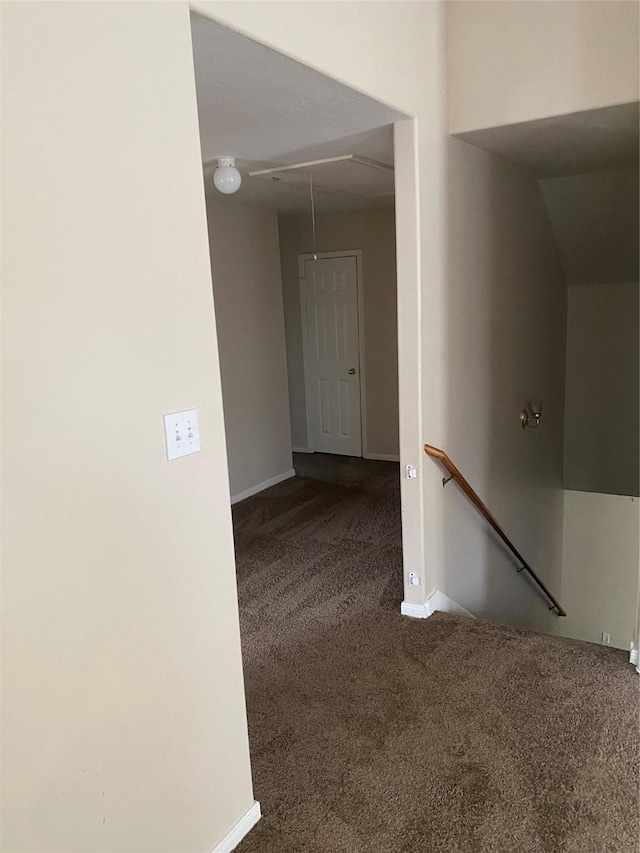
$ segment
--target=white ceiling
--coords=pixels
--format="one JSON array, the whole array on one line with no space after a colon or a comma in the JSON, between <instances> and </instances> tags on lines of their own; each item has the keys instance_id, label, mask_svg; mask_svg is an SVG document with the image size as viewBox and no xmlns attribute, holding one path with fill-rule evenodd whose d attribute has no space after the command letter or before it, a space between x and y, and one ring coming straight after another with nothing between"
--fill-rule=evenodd
<instances>
[{"instance_id":1,"label":"white ceiling","mask_svg":"<svg viewBox=\"0 0 640 853\"><path fill-rule=\"evenodd\" d=\"M458 138L506 159L541 178L555 177L637 167L639 154L639 104L635 102L603 108L459 134Z\"/></svg>"},{"instance_id":2,"label":"white ceiling","mask_svg":"<svg viewBox=\"0 0 640 853\"><path fill-rule=\"evenodd\" d=\"M382 183L379 171L351 164L338 163L320 166L313 168L314 200L316 213L355 210L393 203L392 174L387 173ZM238 201L261 206L274 207L286 213L305 213L310 211L309 169L301 169L296 173L277 175L283 180L275 181L262 177L249 177L249 172L276 165L279 161L257 161L240 159L236 163L243 177L242 187L234 196ZM355 153L392 165L393 161L393 136L392 125L295 152L284 162L291 163ZM204 168L206 195L218 194L213 185L215 162ZM347 194L335 193L336 189L343 189ZM322 187L327 187L334 192L324 192ZM365 197L374 192L374 197Z\"/></svg>"},{"instance_id":3,"label":"white ceiling","mask_svg":"<svg viewBox=\"0 0 640 853\"><path fill-rule=\"evenodd\" d=\"M205 165L219 156L235 156L244 180L236 198L240 201L277 207L288 212L309 210L309 187L293 186L287 182L248 177L248 171L344 154L356 154L393 164L392 122L406 116L324 75L193 12L191 20L202 156ZM355 196L321 192L322 180L330 167L318 167L314 172L317 212L352 209L390 201L388 194L366 199L359 196L366 189L366 172L346 171L340 178L340 186ZM214 191L212 181L215 165L205 169L205 186L207 193ZM372 188L380 180L376 170L370 169Z\"/></svg>"}]
</instances>

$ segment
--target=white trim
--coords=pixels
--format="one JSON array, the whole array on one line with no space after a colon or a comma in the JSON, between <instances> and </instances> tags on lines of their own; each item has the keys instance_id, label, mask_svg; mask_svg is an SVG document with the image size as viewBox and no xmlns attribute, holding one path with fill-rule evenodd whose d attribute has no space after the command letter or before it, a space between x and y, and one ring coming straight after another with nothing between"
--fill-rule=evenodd
<instances>
[{"instance_id":1,"label":"white trim","mask_svg":"<svg viewBox=\"0 0 640 853\"><path fill-rule=\"evenodd\" d=\"M427 618L430 614L427 609L426 604L413 604L402 600L401 607L401 614L404 616L408 616L414 618Z\"/></svg>"},{"instance_id":2,"label":"white trim","mask_svg":"<svg viewBox=\"0 0 640 853\"><path fill-rule=\"evenodd\" d=\"M307 447L292 447L292 452L297 453L302 453L309 454L315 452Z\"/></svg>"},{"instance_id":3,"label":"white trim","mask_svg":"<svg viewBox=\"0 0 640 853\"><path fill-rule=\"evenodd\" d=\"M427 618L437 611L452 613L469 617L476 618L470 612L439 590L435 588L429 596L426 602L422 604L414 604L404 601L401 604L401 614L415 618Z\"/></svg>"},{"instance_id":4,"label":"white trim","mask_svg":"<svg viewBox=\"0 0 640 853\"><path fill-rule=\"evenodd\" d=\"M423 480L424 442L427 436L444 434L440 427L443 407L430 401L439 399L438 368L441 363L438 346L441 303L438 299L440 260L437 252L433 253L433 228L438 223L429 210L424 231L420 219L420 186L417 119L394 121L395 210L398 331L399 445L401 465L415 465L418 477L409 479L401 476L402 542L405 596L415 596L415 588L410 587L408 573L418 567L424 589L432 588L445 571L440 566L444 549L440 507L442 500L437 480ZM421 253L423 243L428 248L423 283ZM427 327L429 331L428 340L423 333ZM429 405L423 405L423 399L429 400ZM423 311L423 292L426 305Z\"/></svg>"},{"instance_id":5,"label":"white trim","mask_svg":"<svg viewBox=\"0 0 640 853\"><path fill-rule=\"evenodd\" d=\"M473 614L460 605L441 591L436 588L428 598L426 604L430 615L437 611L447 612L474 618Z\"/></svg>"},{"instance_id":6,"label":"white trim","mask_svg":"<svg viewBox=\"0 0 640 853\"><path fill-rule=\"evenodd\" d=\"M362 264L362 250L355 250L357 279L358 325L359 347L359 357L361 424L362 455L364 456L368 450L367 423L366 382L365 345L364 306Z\"/></svg>"},{"instance_id":7,"label":"white trim","mask_svg":"<svg viewBox=\"0 0 640 853\"><path fill-rule=\"evenodd\" d=\"M399 462L400 458L398 454L390 454L368 453L364 453L363 456L366 459L385 461Z\"/></svg>"},{"instance_id":8,"label":"white trim","mask_svg":"<svg viewBox=\"0 0 640 853\"><path fill-rule=\"evenodd\" d=\"M354 154L347 154L338 156L287 165L254 171L249 172L250 177L267 175L316 166L329 164L342 161L352 161L359 165L363 165L380 170L394 172L394 167L388 164L366 157ZM211 165L213 161L210 161L204 166ZM362 197L373 197L371 196L362 196L362 194L356 194Z\"/></svg>"},{"instance_id":9,"label":"white trim","mask_svg":"<svg viewBox=\"0 0 640 853\"><path fill-rule=\"evenodd\" d=\"M310 260L349 257L355 257L356 261L357 287L357 304L359 351L359 377L361 420L361 455L367 459L367 443L365 361L364 339L365 341L362 265L362 249L329 252L298 254L298 263L303 349L304 375L305 405L307 428L307 440L308 452L314 452L313 436L309 389L310 385L309 376L309 361L307 311L305 281L305 262Z\"/></svg>"},{"instance_id":10,"label":"white trim","mask_svg":"<svg viewBox=\"0 0 640 853\"><path fill-rule=\"evenodd\" d=\"M304 278L304 263L308 260L315 260L313 258L324 259L355 256L361 259L362 255L362 249L355 249L353 250L346 250L326 252L317 252L314 257L314 253L306 253L298 255L298 266L299 278Z\"/></svg>"},{"instance_id":11,"label":"white trim","mask_svg":"<svg viewBox=\"0 0 640 853\"><path fill-rule=\"evenodd\" d=\"M252 496L268 488L295 476L296 474L295 469L291 469L243 491L235 495L231 496L231 503L232 505Z\"/></svg>"},{"instance_id":12,"label":"white trim","mask_svg":"<svg viewBox=\"0 0 640 853\"><path fill-rule=\"evenodd\" d=\"M301 324L303 351L303 367L304 383L305 411L308 452L314 453L313 433L309 390L310 386L309 367L309 347L308 338L307 305L304 271L304 263L299 255L298 257L299 275L299 292L301 315Z\"/></svg>"},{"instance_id":13,"label":"white trim","mask_svg":"<svg viewBox=\"0 0 640 853\"><path fill-rule=\"evenodd\" d=\"M212 853L231 853L260 819L261 815L260 803L256 800L251 807L246 813L235 825L225 837L213 848Z\"/></svg>"}]
</instances>

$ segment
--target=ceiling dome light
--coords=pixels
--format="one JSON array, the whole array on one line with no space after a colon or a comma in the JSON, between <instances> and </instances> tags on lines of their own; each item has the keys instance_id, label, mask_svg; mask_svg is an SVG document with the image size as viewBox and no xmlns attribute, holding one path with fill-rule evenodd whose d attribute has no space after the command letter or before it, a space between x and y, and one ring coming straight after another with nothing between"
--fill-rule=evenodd
<instances>
[{"instance_id":1,"label":"ceiling dome light","mask_svg":"<svg viewBox=\"0 0 640 853\"><path fill-rule=\"evenodd\" d=\"M240 172L235 166L235 158L231 157L219 157L217 160L218 165L214 173L214 183L217 190L224 194L230 194L234 193L240 188L242 180Z\"/></svg>"}]
</instances>

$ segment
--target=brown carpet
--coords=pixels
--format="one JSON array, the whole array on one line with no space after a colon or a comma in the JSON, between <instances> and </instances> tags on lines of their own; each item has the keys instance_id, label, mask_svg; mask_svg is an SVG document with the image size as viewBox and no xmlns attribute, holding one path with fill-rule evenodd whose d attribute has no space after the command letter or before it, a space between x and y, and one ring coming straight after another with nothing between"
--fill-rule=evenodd
<instances>
[{"instance_id":1,"label":"brown carpet","mask_svg":"<svg viewBox=\"0 0 640 853\"><path fill-rule=\"evenodd\" d=\"M519 631L496 624L439 613L424 621L399 616L401 585L397 464L358 462L363 470L315 457L295 465L321 465L305 471L340 483L296 477L234 507L245 673L255 794L262 804L263 818L238 849L239 853L631 853L640 850L638 701L640 680L618 650Z\"/></svg>"}]
</instances>

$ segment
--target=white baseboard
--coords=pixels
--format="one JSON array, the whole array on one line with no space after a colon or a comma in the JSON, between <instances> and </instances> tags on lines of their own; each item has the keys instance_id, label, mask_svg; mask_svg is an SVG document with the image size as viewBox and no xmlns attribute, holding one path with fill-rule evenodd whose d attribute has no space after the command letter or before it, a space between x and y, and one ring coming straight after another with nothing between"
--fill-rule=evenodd
<instances>
[{"instance_id":1,"label":"white baseboard","mask_svg":"<svg viewBox=\"0 0 640 853\"><path fill-rule=\"evenodd\" d=\"M426 602L422 604L414 604L404 601L401 604L401 614L415 618L426 618L438 611L442 611L475 618L470 612L439 590L435 588L429 596Z\"/></svg>"},{"instance_id":2,"label":"white baseboard","mask_svg":"<svg viewBox=\"0 0 640 853\"><path fill-rule=\"evenodd\" d=\"M363 453L363 458L374 460L385 461L400 462L400 457L396 454L390 454L368 453Z\"/></svg>"},{"instance_id":3,"label":"white baseboard","mask_svg":"<svg viewBox=\"0 0 640 853\"><path fill-rule=\"evenodd\" d=\"M427 618L430 614L427 609L426 604L413 604L402 600L401 607L401 615L408 616L414 618Z\"/></svg>"},{"instance_id":4,"label":"white baseboard","mask_svg":"<svg viewBox=\"0 0 640 853\"><path fill-rule=\"evenodd\" d=\"M241 492L235 495L231 496L231 503L232 505L256 494L268 488L295 476L296 473L294 469L290 469L267 480Z\"/></svg>"},{"instance_id":5,"label":"white baseboard","mask_svg":"<svg viewBox=\"0 0 640 853\"><path fill-rule=\"evenodd\" d=\"M217 844L211 853L231 853L259 820L261 816L260 802L255 801L251 808L247 812L235 825L225 837Z\"/></svg>"},{"instance_id":6,"label":"white baseboard","mask_svg":"<svg viewBox=\"0 0 640 853\"><path fill-rule=\"evenodd\" d=\"M436 588L429 597L426 603L430 614L438 611L447 612L474 618L473 614L460 605L441 591Z\"/></svg>"},{"instance_id":7,"label":"white baseboard","mask_svg":"<svg viewBox=\"0 0 640 853\"><path fill-rule=\"evenodd\" d=\"M384 454L363 452L362 458L373 460L398 462L401 460L398 454ZM310 454L314 453L314 450L307 447L292 447L292 452Z\"/></svg>"}]
</instances>

